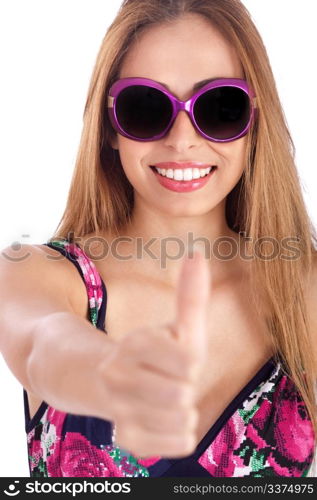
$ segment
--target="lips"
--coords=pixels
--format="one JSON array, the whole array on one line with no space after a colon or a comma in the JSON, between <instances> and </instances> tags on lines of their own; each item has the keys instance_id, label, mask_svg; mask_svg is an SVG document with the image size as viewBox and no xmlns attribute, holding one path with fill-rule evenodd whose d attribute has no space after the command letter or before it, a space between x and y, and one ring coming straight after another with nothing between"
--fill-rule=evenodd
<instances>
[{"instance_id":1,"label":"lips","mask_svg":"<svg viewBox=\"0 0 317 500\"><path fill-rule=\"evenodd\" d=\"M206 185L211 177L214 176L214 173L217 169L217 167L211 168L209 165L209 168L203 170L206 172L202 172L203 176L198 178L193 178L190 180L178 180L169 176L162 175L166 170L159 168L162 174L157 171L157 167L152 166L151 169L155 177L161 186L169 190L174 191L180 193L186 193L200 189ZM175 171L175 176L182 171L177 169ZM198 173L197 165L193 170L194 170ZM167 173L169 171L173 174L171 169L167 169ZM188 168L190 171L191 169L189 166ZM209 169L209 173L205 173L208 171ZM186 172L186 169L183 170Z\"/></svg>"},{"instance_id":2,"label":"lips","mask_svg":"<svg viewBox=\"0 0 317 500\"><path fill-rule=\"evenodd\" d=\"M211 163L193 162L159 162L161 163L156 163L149 166L164 169L177 169L196 168L203 168L201 169L212 167L217 165L212 165Z\"/></svg>"}]
</instances>

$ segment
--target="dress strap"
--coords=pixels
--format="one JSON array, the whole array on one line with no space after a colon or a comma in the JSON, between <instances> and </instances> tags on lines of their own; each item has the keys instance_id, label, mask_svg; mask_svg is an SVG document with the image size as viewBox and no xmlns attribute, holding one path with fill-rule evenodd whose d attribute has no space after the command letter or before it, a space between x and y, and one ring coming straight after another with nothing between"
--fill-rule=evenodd
<instances>
[{"instance_id":1,"label":"dress strap","mask_svg":"<svg viewBox=\"0 0 317 500\"><path fill-rule=\"evenodd\" d=\"M45 245L58 251L74 264L78 270L85 284L88 296L90 320L94 326L105 331L105 314L107 298L107 294L105 286L95 265L77 243L71 243L66 239L53 239L48 241Z\"/></svg>"}]
</instances>

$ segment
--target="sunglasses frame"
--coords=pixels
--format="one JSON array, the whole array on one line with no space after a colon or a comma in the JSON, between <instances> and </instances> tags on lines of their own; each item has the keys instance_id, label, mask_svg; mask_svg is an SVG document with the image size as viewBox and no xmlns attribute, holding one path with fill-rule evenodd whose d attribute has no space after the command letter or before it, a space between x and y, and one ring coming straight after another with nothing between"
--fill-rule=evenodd
<instances>
[{"instance_id":1,"label":"sunglasses frame","mask_svg":"<svg viewBox=\"0 0 317 500\"><path fill-rule=\"evenodd\" d=\"M251 88L245 80L234 78L223 78L212 81L203 86L186 101L181 101L174 95L167 90L162 84L150 79L138 77L130 77L117 80L110 88L108 95L108 99L107 104L109 117L112 125L118 133L130 139L142 142L154 141L163 138L168 132L172 126L177 116L179 111L183 110L187 112L194 127L205 139L215 142L230 142L240 138L247 134L251 124L255 118L257 105L255 95ZM245 128L237 135L228 139L219 139L211 137L206 134L201 130L196 122L193 112L195 103L198 98L207 91L224 86L229 86L238 88L242 90L248 95L250 103L250 115L249 120ZM139 138L129 134L122 128L117 118L116 107L116 101L121 91L126 88L134 85L152 87L160 91L168 97L172 105L173 112L169 123L163 132L149 138Z\"/></svg>"}]
</instances>

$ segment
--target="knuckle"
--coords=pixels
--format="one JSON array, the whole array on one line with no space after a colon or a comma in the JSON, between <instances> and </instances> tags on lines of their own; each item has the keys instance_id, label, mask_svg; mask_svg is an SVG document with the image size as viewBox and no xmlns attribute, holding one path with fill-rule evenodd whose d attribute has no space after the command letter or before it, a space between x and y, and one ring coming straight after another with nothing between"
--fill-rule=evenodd
<instances>
[{"instance_id":1,"label":"knuckle","mask_svg":"<svg viewBox=\"0 0 317 500\"><path fill-rule=\"evenodd\" d=\"M198 422L199 418L198 411L194 409L193 409L188 413L187 418L187 428L191 430L193 432L197 427Z\"/></svg>"},{"instance_id":2,"label":"knuckle","mask_svg":"<svg viewBox=\"0 0 317 500\"><path fill-rule=\"evenodd\" d=\"M186 454L190 454L191 453L195 450L196 446L196 438L195 433L187 433L187 434L183 441L183 448Z\"/></svg>"},{"instance_id":3,"label":"knuckle","mask_svg":"<svg viewBox=\"0 0 317 500\"><path fill-rule=\"evenodd\" d=\"M111 367L107 370L103 372L103 380L105 384L110 395L117 397L121 392L123 387L125 387L126 383L124 371L117 367Z\"/></svg>"},{"instance_id":4,"label":"knuckle","mask_svg":"<svg viewBox=\"0 0 317 500\"><path fill-rule=\"evenodd\" d=\"M193 391L192 387L188 384L182 383L183 384L178 383L180 384L171 385L168 391L169 400L178 406L184 407L183 406L187 407L188 405L192 404L193 398Z\"/></svg>"},{"instance_id":5,"label":"knuckle","mask_svg":"<svg viewBox=\"0 0 317 500\"><path fill-rule=\"evenodd\" d=\"M188 410L181 410L176 413L174 421L175 423L178 427L178 429L183 430L183 432L187 434L188 432L193 431L194 431L197 425L198 419L198 414L196 410L195 409L192 409Z\"/></svg>"},{"instance_id":6,"label":"knuckle","mask_svg":"<svg viewBox=\"0 0 317 500\"><path fill-rule=\"evenodd\" d=\"M200 355L200 354L197 349L192 349L188 351L188 363L191 364L195 364L193 365L199 364L201 360Z\"/></svg>"},{"instance_id":7,"label":"knuckle","mask_svg":"<svg viewBox=\"0 0 317 500\"><path fill-rule=\"evenodd\" d=\"M196 445L196 437L194 433L191 433L187 434L185 441L184 439L184 444L185 452L186 454L190 454L195 451Z\"/></svg>"},{"instance_id":8,"label":"knuckle","mask_svg":"<svg viewBox=\"0 0 317 500\"><path fill-rule=\"evenodd\" d=\"M176 457L183 457L188 455L194 452L196 448L196 442L195 435L192 433L187 433L187 434L183 436L179 436L174 442L173 449L173 456Z\"/></svg>"},{"instance_id":9,"label":"knuckle","mask_svg":"<svg viewBox=\"0 0 317 500\"><path fill-rule=\"evenodd\" d=\"M123 400L118 401L118 399L114 399L113 402L113 413L115 417L115 421L121 426L122 422L123 422L129 418L129 409L128 405L125 405Z\"/></svg>"},{"instance_id":10,"label":"knuckle","mask_svg":"<svg viewBox=\"0 0 317 500\"><path fill-rule=\"evenodd\" d=\"M190 371L192 367L192 365L195 365L199 363L199 359L198 352L194 349L183 349L181 352L180 361L185 369Z\"/></svg>"},{"instance_id":11,"label":"knuckle","mask_svg":"<svg viewBox=\"0 0 317 500\"><path fill-rule=\"evenodd\" d=\"M116 445L125 449L129 451L132 455L145 458L157 454L157 448L158 444L156 435L152 436L141 427L137 425L133 425L132 426L130 422L128 425L117 426L116 430L115 441Z\"/></svg>"}]
</instances>

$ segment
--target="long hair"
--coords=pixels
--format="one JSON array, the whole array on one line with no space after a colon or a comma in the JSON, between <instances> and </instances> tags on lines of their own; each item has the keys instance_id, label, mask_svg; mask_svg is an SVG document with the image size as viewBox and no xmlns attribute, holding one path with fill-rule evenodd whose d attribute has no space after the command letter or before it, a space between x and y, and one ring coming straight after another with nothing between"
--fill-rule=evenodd
<instances>
[{"instance_id":1,"label":"long hair","mask_svg":"<svg viewBox=\"0 0 317 500\"><path fill-rule=\"evenodd\" d=\"M79 237L92 233L97 235L108 230L114 235L129 222L133 208L133 189L125 175L117 151L112 149L110 141L114 133L109 121L106 106L108 89L118 77L121 63L130 45L141 32L155 25L173 22L186 13L196 13L208 20L236 50L244 71L245 78L255 92L258 110L257 120L248 133L244 173L226 200L226 214L228 226L236 232L244 233L253 251L261 249L261 258L255 258L251 284L264 293L270 311L266 319L268 332L282 365L297 387L306 405L317 436L317 410L315 392L317 362L313 355L313 340L309 325L306 297L317 246L316 234L307 213L294 159L295 149L289 132L264 44L247 10L240 0L125 0L104 38L93 71L84 112L82 135L66 208L53 238L63 238L72 233ZM272 242L278 242L279 255L272 259ZM254 305L261 314L260 302Z\"/></svg>"}]
</instances>

